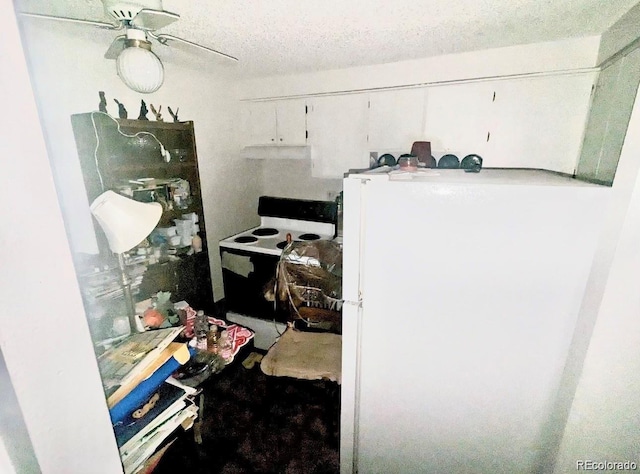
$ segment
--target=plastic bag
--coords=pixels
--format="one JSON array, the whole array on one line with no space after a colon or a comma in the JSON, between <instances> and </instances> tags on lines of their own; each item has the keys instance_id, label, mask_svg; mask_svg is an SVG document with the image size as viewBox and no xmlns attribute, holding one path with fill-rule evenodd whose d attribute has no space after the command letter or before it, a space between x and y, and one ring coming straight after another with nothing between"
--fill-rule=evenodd
<instances>
[{"instance_id":1,"label":"plastic bag","mask_svg":"<svg viewBox=\"0 0 640 474\"><path fill-rule=\"evenodd\" d=\"M277 303L288 308L292 318L304 320L310 326L318 326L326 329L339 331L341 324L342 292L342 250L339 244L332 241L320 240L311 242L293 242L284 249L279 261L276 274L276 291Z\"/></svg>"}]
</instances>

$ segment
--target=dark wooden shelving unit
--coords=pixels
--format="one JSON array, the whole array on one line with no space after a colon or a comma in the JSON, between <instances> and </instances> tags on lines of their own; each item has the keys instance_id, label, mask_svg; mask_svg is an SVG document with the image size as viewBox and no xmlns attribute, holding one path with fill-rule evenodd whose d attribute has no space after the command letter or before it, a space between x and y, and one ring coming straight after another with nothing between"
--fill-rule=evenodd
<instances>
[{"instance_id":1,"label":"dark wooden shelving unit","mask_svg":"<svg viewBox=\"0 0 640 474\"><path fill-rule=\"evenodd\" d=\"M167 179L182 179L189 182L190 192L190 202L185 209L165 208L159 226L165 227L173 224L173 220L186 213L196 212L199 219L200 235L203 242L203 252L183 256L176 260L149 265L144 277L138 299L143 299L158 291L171 291L173 301L185 300L194 308L213 311L214 304L207 247L205 219L203 210L197 154L193 122L166 122L120 119L98 112L71 115L71 119L87 195L90 203L103 192L110 189L116 190L129 180L138 180L142 178ZM102 229L94 220L95 231L101 253L108 255L110 251ZM171 156L168 162L162 150L167 150Z\"/></svg>"}]
</instances>

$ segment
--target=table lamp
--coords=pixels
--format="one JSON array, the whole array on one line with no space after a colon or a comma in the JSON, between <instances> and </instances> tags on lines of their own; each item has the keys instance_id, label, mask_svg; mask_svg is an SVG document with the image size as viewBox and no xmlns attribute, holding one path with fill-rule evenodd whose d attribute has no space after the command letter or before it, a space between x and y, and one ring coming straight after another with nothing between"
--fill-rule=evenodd
<instances>
[{"instance_id":1,"label":"table lamp","mask_svg":"<svg viewBox=\"0 0 640 474\"><path fill-rule=\"evenodd\" d=\"M135 309L131 291L131 280L126 271L123 253L133 248L142 242L153 230L159 221L162 214L162 206L158 203L145 203L133 200L109 190L97 197L90 206L91 212L105 233L111 251L117 254L123 291L127 314L132 332L136 331Z\"/></svg>"}]
</instances>

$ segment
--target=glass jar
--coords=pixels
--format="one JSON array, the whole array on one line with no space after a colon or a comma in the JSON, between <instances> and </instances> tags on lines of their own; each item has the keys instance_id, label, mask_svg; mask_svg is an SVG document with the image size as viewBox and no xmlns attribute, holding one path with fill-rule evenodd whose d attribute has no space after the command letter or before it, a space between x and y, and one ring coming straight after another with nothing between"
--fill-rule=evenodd
<instances>
[{"instance_id":1,"label":"glass jar","mask_svg":"<svg viewBox=\"0 0 640 474\"><path fill-rule=\"evenodd\" d=\"M218 342L219 354L227 363L230 362L233 356L233 344L227 330L223 330L220 335Z\"/></svg>"},{"instance_id":2,"label":"glass jar","mask_svg":"<svg viewBox=\"0 0 640 474\"><path fill-rule=\"evenodd\" d=\"M207 351L218 354L219 349L219 345L218 328L216 325L212 325L208 333L207 338Z\"/></svg>"},{"instance_id":3,"label":"glass jar","mask_svg":"<svg viewBox=\"0 0 640 474\"><path fill-rule=\"evenodd\" d=\"M418 160L417 156L409 154L404 154L399 157L398 161L398 165L400 170L411 171L416 171L418 167Z\"/></svg>"}]
</instances>

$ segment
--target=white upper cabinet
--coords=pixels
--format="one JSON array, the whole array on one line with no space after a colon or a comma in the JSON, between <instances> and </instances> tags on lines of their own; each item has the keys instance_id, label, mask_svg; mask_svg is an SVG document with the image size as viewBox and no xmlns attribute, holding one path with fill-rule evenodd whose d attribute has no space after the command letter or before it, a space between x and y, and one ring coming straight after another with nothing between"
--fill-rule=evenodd
<instances>
[{"instance_id":1,"label":"white upper cabinet","mask_svg":"<svg viewBox=\"0 0 640 474\"><path fill-rule=\"evenodd\" d=\"M367 146L367 128L368 94L349 94L347 95L325 96L310 99L307 119L309 136L307 141L311 146L312 168L312 176L326 178L341 178L349 169L360 168L369 168L369 158Z\"/></svg>"},{"instance_id":2,"label":"white upper cabinet","mask_svg":"<svg viewBox=\"0 0 640 474\"><path fill-rule=\"evenodd\" d=\"M368 146L370 151L387 152L399 152L406 153L410 152L413 142L424 140L425 100L425 88L416 88L413 89L389 90L369 93Z\"/></svg>"},{"instance_id":3,"label":"white upper cabinet","mask_svg":"<svg viewBox=\"0 0 640 474\"><path fill-rule=\"evenodd\" d=\"M447 152L457 155L460 160L468 154L478 154L482 156L486 149L487 139L494 118L493 103L493 86L485 81L475 83L453 84L432 86L427 89L425 123L423 139L430 142L433 155L438 158Z\"/></svg>"},{"instance_id":4,"label":"white upper cabinet","mask_svg":"<svg viewBox=\"0 0 640 474\"><path fill-rule=\"evenodd\" d=\"M306 104L304 99L293 99L289 100L255 102L244 102L242 113L243 133L242 141L245 146L254 145L304 145L306 141Z\"/></svg>"},{"instance_id":5,"label":"white upper cabinet","mask_svg":"<svg viewBox=\"0 0 640 474\"><path fill-rule=\"evenodd\" d=\"M277 132L276 131L276 110L274 102L246 102L242 104L242 117L243 145L254 145L275 144Z\"/></svg>"},{"instance_id":6,"label":"white upper cabinet","mask_svg":"<svg viewBox=\"0 0 640 474\"><path fill-rule=\"evenodd\" d=\"M303 99L282 100L276 103L276 117L277 139L278 144L283 145L304 145L306 141L307 126L306 119L306 101Z\"/></svg>"},{"instance_id":7,"label":"white upper cabinet","mask_svg":"<svg viewBox=\"0 0 640 474\"><path fill-rule=\"evenodd\" d=\"M398 154L409 152L414 141L430 141L433 156L437 159L448 153L457 155L460 161L468 154L479 154L483 159L483 167L540 168L572 174L575 170L582 144L590 103L591 89L596 78L593 72L487 80L392 90L244 103L242 138L246 158L312 158L312 177L340 178L351 169L369 168L370 152ZM583 168L590 164L585 161Z\"/></svg>"},{"instance_id":8,"label":"white upper cabinet","mask_svg":"<svg viewBox=\"0 0 640 474\"><path fill-rule=\"evenodd\" d=\"M493 81L495 89L494 118L491 130L491 136L484 160L484 166L497 167L508 167L539 168L572 174L575 170L580 152L590 104L591 89L595 79L595 73L546 76Z\"/></svg>"}]
</instances>

